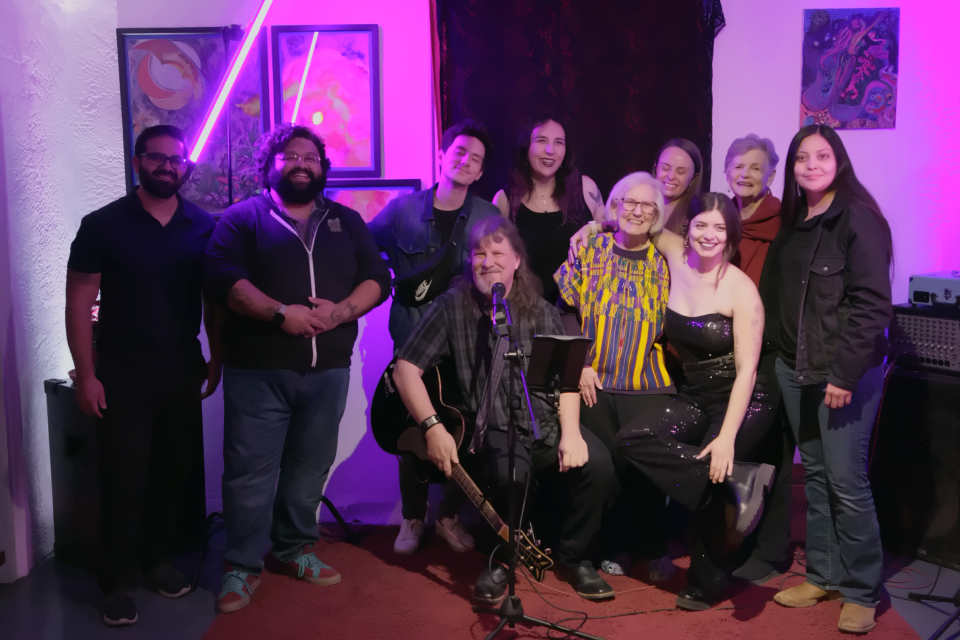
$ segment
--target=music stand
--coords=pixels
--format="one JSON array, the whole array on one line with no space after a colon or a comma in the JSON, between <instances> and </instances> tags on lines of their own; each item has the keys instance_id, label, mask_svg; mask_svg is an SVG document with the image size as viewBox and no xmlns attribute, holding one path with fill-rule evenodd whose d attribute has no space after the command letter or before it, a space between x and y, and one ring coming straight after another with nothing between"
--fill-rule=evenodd
<instances>
[{"instance_id":1,"label":"music stand","mask_svg":"<svg viewBox=\"0 0 960 640\"><path fill-rule=\"evenodd\" d=\"M560 393L579 390L580 375L592 341L586 338L570 336L535 336L527 372L531 380L529 385L522 365L527 358L514 340L514 327L511 322L507 327L511 350L503 356L510 364L510 402L512 407L508 435L510 454L508 460L508 477L515 477L516 411L520 406L520 398L514 395L514 367L518 367L531 418L534 433L539 437L529 397L529 388L552 394L554 407L559 408ZM540 626L572 636L589 640L605 639L525 615L520 597L515 594L517 554L516 549L515 532L521 525L516 507L515 492L511 491L509 498L509 542L511 558L508 570L508 593L499 608L476 605L472 608L475 613L486 613L499 616L500 622L485 639L491 640L508 625L513 629L516 623L522 622L532 626ZM532 467L527 473L533 474Z\"/></svg>"}]
</instances>

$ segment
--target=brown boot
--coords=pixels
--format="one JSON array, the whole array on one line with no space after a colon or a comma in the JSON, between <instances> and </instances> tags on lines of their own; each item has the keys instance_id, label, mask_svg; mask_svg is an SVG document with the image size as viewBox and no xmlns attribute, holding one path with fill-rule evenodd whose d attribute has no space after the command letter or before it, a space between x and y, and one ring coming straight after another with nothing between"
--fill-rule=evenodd
<instances>
[{"instance_id":1,"label":"brown boot","mask_svg":"<svg viewBox=\"0 0 960 640\"><path fill-rule=\"evenodd\" d=\"M822 601L838 599L840 596L839 591L826 591L808 582L802 584L780 592L775 595L774 599L777 603L786 607L795 608L801 608L810 607Z\"/></svg>"},{"instance_id":2,"label":"brown boot","mask_svg":"<svg viewBox=\"0 0 960 640\"><path fill-rule=\"evenodd\" d=\"M875 609L851 603L844 603L841 612L838 625L839 630L848 633L864 634L870 631L876 626L875 619Z\"/></svg>"}]
</instances>

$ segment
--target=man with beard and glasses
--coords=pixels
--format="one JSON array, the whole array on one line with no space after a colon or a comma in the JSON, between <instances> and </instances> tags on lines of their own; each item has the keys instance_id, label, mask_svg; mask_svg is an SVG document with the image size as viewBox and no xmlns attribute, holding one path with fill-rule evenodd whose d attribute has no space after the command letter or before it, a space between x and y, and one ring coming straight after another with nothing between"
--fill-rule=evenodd
<instances>
[{"instance_id":1,"label":"man with beard and glasses","mask_svg":"<svg viewBox=\"0 0 960 640\"><path fill-rule=\"evenodd\" d=\"M284 573L320 586L339 583L341 574L318 559L313 548L318 539L317 514L325 481L336 454L339 424L345 408L351 356L358 331L357 319L384 301L389 294L390 274L360 214L321 196L330 164L322 140L308 128L287 123L262 136L256 158L265 192L225 211L208 246L204 277L210 294L228 306L224 327L224 447L223 508L227 541L223 554L224 572L217 608L225 614L245 607L258 586L264 548L272 541L272 553Z\"/></svg>"},{"instance_id":2,"label":"man with beard and glasses","mask_svg":"<svg viewBox=\"0 0 960 640\"><path fill-rule=\"evenodd\" d=\"M439 182L429 189L395 198L370 223L370 229L379 247L385 254L394 273L396 289L390 311L389 328L395 352L402 348L411 332L434 298L447 289L452 279L460 273L468 252L462 238L468 238L473 227L483 219L499 215L497 207L468 192L471 185L481 178L486 158L491 146L490 139L482 124L467 119L450 127L443 134L438 158L440 171ZM394 553L410 556L418 550L425 526L427 507L429 474L417 469L417 459L412 453L398 455L399 479L403 521L394 545ZM458 515L466 498L455 482L449 481L444 485L444 496L439 505L436 532L458 553L474 548L475 541L462 525Z\"/></svg>"},{"instance_id":3,"label":"man with beard and glasses","mask_svg":"<svg viewBox=\"0 0 960 640\"><path fill-rule=\"evenodd\" d=\"M133 596L141 569L160 595L175 598L190 592L189 582L169 564L177 550L202 537L205 510L201 400L211 395L219 384L221 367L216 311L212 304L202 305L203 258L215 222L210 214L177 195L189 173L185 137L177 127L162 125L146 128L136 140L132 165L139 178L140 188L83 218L67 262L66 323L68 342L76 368L77 399L81 410L97 419L100 503L98 582L105 596L101 620L110 627L131 624L138 620ZM212 359L205 364L198 339L203 305ZM91 312L99 291L101 295L98 336L94 355Z\"/></svg>"}]
</instances>

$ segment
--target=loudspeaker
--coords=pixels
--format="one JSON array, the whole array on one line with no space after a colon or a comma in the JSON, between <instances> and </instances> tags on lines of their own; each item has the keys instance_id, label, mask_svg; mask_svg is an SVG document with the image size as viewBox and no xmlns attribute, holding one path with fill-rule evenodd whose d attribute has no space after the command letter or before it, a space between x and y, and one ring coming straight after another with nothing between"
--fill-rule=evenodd
<instances>
[{"instance_id":1,"label":"loudspeaker","mask_svg":"<svg viewBox=\"0 0 960 640\"><path fill-rule=\"evenodd\" d=\"M54 524L54 552L58 558L93 571L99 535L100 498L99 493L96 424L93 418L82 413L77 406L76 389L69 380L51 379L44 382L46 395L49 433Z\"/></svg>"},{"instance_id":2,"label":"loudspeaker","mask_svg":"<svg viewBox=\"0 0 960 640\"><path fill-rule=\"evenodd\" d=\"M895 366L890 374L874 436L870 466L870 478L880 526L883 546L893 552L912 556L960 570L960 375L909 369Z\"/></svg>"}]
</instances>

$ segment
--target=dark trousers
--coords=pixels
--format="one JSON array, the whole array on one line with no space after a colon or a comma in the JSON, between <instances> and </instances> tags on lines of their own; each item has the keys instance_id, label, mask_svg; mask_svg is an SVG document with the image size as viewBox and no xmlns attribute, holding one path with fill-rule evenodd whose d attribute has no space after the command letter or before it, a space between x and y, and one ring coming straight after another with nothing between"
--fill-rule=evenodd
<instances>
[{"instance_id":1,"label":"dark trousers","mask_svg":"<svg viewBox=\"0 0 960 640\"><path fill-rule=\"evenodd\" d=\"M171 561L176 553L202 537L205 514L203 463L203 440L199 374L197 368L160 374L133 368L97 374L104 387L107 408L97 422L100 498L99 550L97 568L100 589L107 594L136 588L138 575Z\"/></svg>"},{"instance_id":2,"label":"dark trousers","mask_svg":"<svg viewBox=\"0 0 960 640\"><path fill-rule=\"evenodd\" d=\"M559 441L550 448L538 440L530 448L518 443L515 460L516 468L515 481L511 482L508 475L509 451L506 432L490 428L486 432L483 447L475 454L464 454L460 456L461 463L491 502L504 521L509 522L508 508L510 492L514 492L517 508L521 509L528 475L532 469L538 493L551 493L555 497L559 512L559 538L557 546L558 560L570 567L591 563L587 558L587 548L600 530L604 506L615 486L616 479L609 453L602 443L587 429L580 430L588 448L588 461L584 466L560 473L558 459ZM488 536L479 538L481 550L488 553L492 550ZM531 504L528 500L524 521L528 520ZM498 559L508 560L505 551Z\"/></svg>"},{"instance_id":3,"label":"dark trousers","mask_svg":"<svg viewBox=\"0 0 960 640\"><path fill-rule=\"evenodd\" d=\"M349 378L349 368L302 372L280 369L244 369L225 366L223 378L224 402L224 454L223 499L227 543L222 556L228 563L259 573L268 542L273 541L273 555L281 562L291 561L304 546L318 540L317 514L328 473L336 455L339 426L345 407Z\"/></svg>"},{"instance_id":4,"label":"dark trousers","mask_svg":"<svg viewBox=\"0 0 960 640\"><path fill-rule=\"evenodd\" d=\"M791 560L789 556L794 453L796 449L796 442L788 422L780 395L778 382L775 370L776 352L762 354L759 364L758 373L763 376L772 398L776 389L777 408L770 428L765 440L753 458L744 461L770 464L776 468L774 483L766 498L764 512L753 534L746 539L741 547L741 559L745 560L748 555L780 569L786 569Z\"/></svg>"},{"instance_id":5,"label":"dark trousers","mask_svg":"<svg viewBox=\"0 0 960 640\"><path fill-rule=\"evenodd\" d=\"M591 408L581 401L581 420L584 426L598 438L609 451L618 481L611 499L613 504L604 513L601 533L605 558L611 559L620 553L635 554L648 559L660 558L668 554L668 542L664 524L666 505L666 495L622 455L616 444L616 437L622 428L642 415L660 415L666 408L672 396L664 394L628 395L598 390L596 403Z\"/></svg>"},{"instance_id":6,"label":"dark trousers","mask_svg":"<svg viewBox=\"0 0 960 640\"><path fill-rule=\"evenodd\" d=\"M431 482L443 483L443 497L438 507L438 518L452 518L460 513L466 497L454 480L446 481L442 475L430 461L421 461L412 453L404 452L397 456L402 518L424 520L427 514L429 486Z\"/></svg>"}]
</instances>

